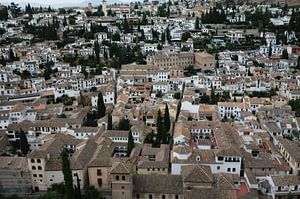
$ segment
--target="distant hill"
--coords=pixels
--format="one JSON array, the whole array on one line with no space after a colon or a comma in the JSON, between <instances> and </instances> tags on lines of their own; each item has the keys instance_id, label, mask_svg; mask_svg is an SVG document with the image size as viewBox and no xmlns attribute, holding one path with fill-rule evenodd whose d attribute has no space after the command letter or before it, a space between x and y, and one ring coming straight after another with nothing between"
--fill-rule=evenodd
<instances>
[{"instance_id":1,"label":"distant hill","mask_svg":"<svg viewBox=\"0 0 300 199\"><path fill-rule=\"evenodd\" d=\"M300 0L235 0L236 3L243 1L242 2L256 3L261 4L277 4L279 1L279 4L283 6L284 4L285 6L285 2L287 2L288 6L292 7L293 6L300 6Z\"/></svg>"}]
</instances>

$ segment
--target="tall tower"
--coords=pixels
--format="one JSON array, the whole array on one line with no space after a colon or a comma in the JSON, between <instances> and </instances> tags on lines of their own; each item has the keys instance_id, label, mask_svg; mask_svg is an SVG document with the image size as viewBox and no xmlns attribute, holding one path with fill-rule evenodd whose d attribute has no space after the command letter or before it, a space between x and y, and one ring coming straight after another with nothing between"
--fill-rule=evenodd
<instances>
[{"instance_id":1,"label":"tall tower","mask_svg":"<svg viewBox=\"0 0 300 199\"><path fill-rule=\"evenodd\" d=\"M102 0L101 4L102 6L102 11L104 12L104 16L107 16L107 4L106 0Z\"/></svg>"},{"instance_id":2,"label":"tall tower","mask_svg":"<svg viewBox=\"0 0 300 199\"><path fill-rule=\"evenodd\" d=\"M133 189L133 182L132 167L130 164L117 162L112 166L111 175L112 195L112 199L132 199Z\"/></svg>"}]
</instances>

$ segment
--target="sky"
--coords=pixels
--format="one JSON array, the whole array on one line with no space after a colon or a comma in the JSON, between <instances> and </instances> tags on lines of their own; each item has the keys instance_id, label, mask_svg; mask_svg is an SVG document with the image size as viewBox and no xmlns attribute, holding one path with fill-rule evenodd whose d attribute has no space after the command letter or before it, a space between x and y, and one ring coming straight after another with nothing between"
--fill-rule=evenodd
<instances>
[{"instance_id":1,"label":"sky","mask_svg":"<svg viewBox=\"0 0 300 199\"><path fill-rule=\"evenodd\" d=\"M99 5L101 1L102 0L0 0L1 3L4 2L4 4L10 4L10 2L14 2L19 4L21 6L27 5L29 3L33 5L34 6L40 5L44 6L47 5L51 5L52 7L69 6L87 6L88 2L92 2L94 6L95 5ZM108 0L109 3L114 3L129 2L132 0Z\"/></svg>"},{"instance_id":2,"label":"sky","mask_svg":"<svg viewBox=\"0 0 300 199\"><path fill-rule=\"evenodd\" d=\"M16 3L34 3L49 4L59 4L64 3L62 4L67 3L80 3L83 1L81 0L39 0L41 1L37 0L10 0L13 1ZM10 1L6 1L8 2ZM5 0L4 1L6 2Z\"/></svg>"}]
</instances>

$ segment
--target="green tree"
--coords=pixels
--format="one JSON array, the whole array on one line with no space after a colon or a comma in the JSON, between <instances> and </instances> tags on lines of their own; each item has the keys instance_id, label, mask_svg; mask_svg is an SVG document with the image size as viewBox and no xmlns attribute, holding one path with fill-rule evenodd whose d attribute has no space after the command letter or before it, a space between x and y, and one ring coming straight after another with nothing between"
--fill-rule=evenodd
<instances>
[{"instance_id":1,"label":"green tree","mask_svg":"<svg viewBox=\"0 0 300 199\"><path fill-rule=\"evenodd\" d=\"M134 141L131 130L130 130L128 134L128 138L127 149L127 157L129 157L133 148L134 148Z\"/></svg>"},{"instance_id":2,"label":"green tree","mask_svg":"<svg viewBox=\"0 0 300 199\"><path fill-rule=\"evenodd\" d=\"M0 35L2 35L6 33L6 30L4 28L0 28Z\"/></svg>"},{"instance_id":3,"label":"green tree","mask_svg":"<svg viewBox=\"0 0 300 199\"><path fill-rule=\"evenodd\" d=\"M196 30L200 29L200 21L198 17L196 17L195 24L195 28Z\"/></svg>"},{"instance_id":4,"label":"green tree","mask_svg":"<svg viewBox=\"0 0 300 199\"><path fill-rule=\"evenodd\" d=\"M126 15L123 22L123 29L125 33L129 33L130 31L129 25L127 20Z\"/></svg>"},{"instance_id":5,"label":"green tree","mask_svg":"<svg viewBox=\"0 0 300 199\"><path fill-rule=\"evenodd\" d=\"M176 92L174 95L174 99L180 99L181 97L181 96L180 92Z\"/></svg>"},{"instance_id":6,"label":"green tree","mask_svg":"<svg viewBox=\"0 0 300 199\"><path fill-rule=\"evenodd\" d=\"M200 97L200 103L207 104L210 102L210 97L208 95L204 94L204 95Z\"/></svg>"},{"instance_id":7,"label":"green tree","mask_svg":"<svg viewBox=\"0 0 300 199\"><path fill-rule=\"evenodd\" d=\"M94 49L96 60L97 61L101 60L100 59L100 47L97 39L94 44Z\"/></svg>"},{"instance_id":8,"label":"green tree","mask_svg":"<svg viewBox=\"0 0 300 199\"><path fill-rule=\"evenodd\" d=\"M74 198L74 194L73 181L72 172L70 166L70 161L68 155L68 153L66 149L63 149L61 153L62 169L62 170L64 177L65 191L64 195L64 199L72 199Z\"/></svg>"},{"instance_id":9,"label":"green tree","mask_svg":"<svg viewBox=\"0 0 300 199\"><path fill-rule=\"evenodd\" d=\"M101 118L105 116L106 114L106 107L104 103L102 92L99 92L98 97L97 105L98 117Z\"/></svg>"},{"instance_id":10,"label":"green tree","mask_svg":"<svg viewBox=\"0 0 300 199\"><path fill-rule=\"evenodd\" d=\"M25 7L25 13L28 14L33 14L33 11L30 4L28 3Z\"/></svg>"},{"instance_id":11,"label":"green tree","mask_svg":"<svg viewBox=\"0 0 300 199\"><path fill-rule=\"evenodd\" d=\"M66 10L63 8L59 8L59 14L62 15L66 14Z\"/></svg>"},{"instance_id":12,"label":"green tree","mask_svg":"<svg viewBox=\"0 0 300 199\"><path fill-rule=\"evenodd\" d=\"M210 99L210 103L213 104L217 104L217 103L219 100L219 95L217 94L218 95L215 94L213 86L212 86L211 90Z\"/></svg>"},{"instance_id":13,"label":"green tree","mask_svg":"<svg viewBox=\"0 0 300 199\"><path fill-rule=\"evenodd\" d=\"M157 122L156 120L157 131L156 140L154 144L155 147L159 147L161 143L162 144L166 144L168 142L167 137L167 133L163 119L161 115L161 112L159 108L157 115Z\"/></svg>"},{"instance_id":14,"label":"green tree","mask_svg":"<svg viewBox=\"0 0 300 199\"><path fill-rule=\"evenodd\" d=\"M272 55L272 46L270 44L269 49L268 56L271 57Z\"/></svg>"},{"instance_id":15,"label":"green tree","mask_svg":"<svg viewBox=\"0 0 300 199\"><path fill-rule=\"evenodd\" d=\"M158 7L157 10L157 16L162 17L167 17L168 15L168 11L166 9L166 4L164 3L163 5Z\"/></svg>"},{"instance_id":16,"label":"green tree","mask_svg":"<svg viewBox=\"0 0 300 199\"><path fill-rule=\"evenodd\" d=\"M168 132L170 130L171 122L170 123L169 109L167 103L165 107L164 120L165 130Z\"/></svg>"},{"instance_id":17,"label":"green tree","mask_svg":"<svg viewBox=\"0 0 300 199\"><path fill-rule=\"evenodd\" d=\"M289 59L289 57L288 53L286 49L284 49L282 53L282 54L281 58L284 59Z\"/></svg>"},{"instance_id":18,"label":"green tree","mask_svg":"<svg viewBox=\"0 0 300 199\"><path fill-rule=\"evenodd\" d=\"M0 6L0 21L6 21L8 18L8 10L6 6L2 6L1 8Z\"/></svg>"},{"instance_id":19,"label":"green tree","mask_svg":"<svg viewBox=\"0 0 300 199\"><path fill-rule=\"evenodd\" d=\"M290 191L287 195L287 199L293 199L294 198L292 194L291 193Z\"/></svg>"},{"instance_id":20,"label":"green tree","mask_svg":"<svg viewBox=\"0 0 300 199\"><path fill-rule=\"evenodd\" d=\"M295 111L295 115L298 117L300 116L300 99L295 99L297 100L290 100L288 103L292 108L293 111Z\"/></svg>"},{"instance_id":21,"label":"green tree","mask_svg":"<svg viewBox=\"0 0 300 199\"><path fill-rule=\"evenodd\" d=\"M111 113L108 113L108 119L107 126L107 130L112 130L113 129L112 122L112 117Z\"/></svg>"},{"instance_id":22,"label":"green tree","mask_svg":"<svg viewBox=\"0 0 300 199\"><path fill-rule=\"evenodd\" d=\"M22 130L21 129L20 138L20 149L23 155L27 155L27 153L28 153L30 149L26 135L24 131Z\"/></svg>"},{"instance_id":23,"label":"green tree","mask_svg":"<svg viewBox=\"0 0 300 199\"><path fill-rule=\"evenodd\" d=\"M67 22L67 20L65 16L64 15L63 24L64 27L68 25Z\"/></svg>"},{"instance_id":24,"label":"green tree","mask_svg":"<svg viewBox=\"0 0 300 199\"><path fill-rule=\"evenodd\" d=\"M75 25L76 21L76 20L75 16L69 16L68 19L69 24L71 25Z\"/></svg>"},{"instance_id":25,"label":"green tree","mask_svg":"<svg viewBox=\"0 0 300 199\"><path fill-rule=\"evenodd\" d=\"M85 66L81 66L81 72L84 76L86 79L88 76L88 72L86 71L86 67Z\"/></svg>"},{"instance_id":26,"label":"green tree","mask_svg":"<svg viewBox=\"0 0 300 199\"><path fill-rule=\"evenodd\" d=\"M112 41L120 41L120 34L116 32L117 33L113 33L111 37Z\"/></svg>"},{"instance_id":27,"label":"green tree","mask_svg":"<svg viewBox=\"0 0 300 199\"><path fill-rule=\"evenodd\" d=\"M9 61L12 61L10 62L15 61L16 61L16 58L14 53L12 49L9 49Z\"/></svg>"},{"instance_id":28,"label":"green tree","mask_svg":"<svg viewBox=\"0 0 300 199\"><path fill-rule=\"evenodd\" d=\"M167 26L165 33L166 31L166 37L168 42L170 43L171 41L171 36L169 28Z\"/></svg>"},{"instance_id":29,"label":"green tree","mask_svg":"<svg viewBox=\"0 0 300 199\"><path fill-rule=\"evenodd\" d=\"M21 12L21 7L18 6L20 5L13 3L15 2L11 2L11 3L8 7L11 12L12 17L15 18L19 16L20 16Z\"/></svg>"},{"instance_id":30,"label":"green tree","mask_svg":"<svg viewBox=\"0 0 300 199\"><path fill-rule=\"evenodd\" d=\"M189 32L184 32L182 35L181 40L182 42L186 42L190 37L191 39L191 33Z\"/></svg>"},{"instance_id":31,"label":"green tree","mask_svg":"<svg viewBox=\"0 0 300 199\"><path fill-rule=\"evenodd\" d=\"M141 24L144 25L148 25L148 23L147 16L145 12L143 12L143 14Z\"/></svg>"},{"instance_id":32,"label":"green tree","mask_svg":"<svg viewBox=\"0 0 300 199\"><path fill-rule=\"evenodd\" d=\"M122 118L119 122L119 130L127 131L130 130L130 123L128 119Z\"/></svg>"},{"instance_id":33,"label":"green tree","mask_svg":"<svg viewBox=\"0 0 300 199\"><path fill-rule=\"evenodd\" d=\"M88 186L84 188L84 191L85 199L102 199L101 193L93 186Z\"/></svg>"}]
</instances>

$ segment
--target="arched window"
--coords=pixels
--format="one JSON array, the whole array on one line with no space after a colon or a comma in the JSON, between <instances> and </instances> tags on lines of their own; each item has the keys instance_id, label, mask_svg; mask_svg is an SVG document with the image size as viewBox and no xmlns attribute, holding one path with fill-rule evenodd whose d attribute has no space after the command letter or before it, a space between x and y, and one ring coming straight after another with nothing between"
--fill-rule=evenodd
<instances>
[{"instance_id":1,"label":"arched window","mask_svg":"<svg viewBox=\"0 0 300 199\"><path fill-rule=\"evenodd\" d=\"M38 170L42 170L42 167L40 166L38 166Z\"/></svg>"},{"instance_id":2,"label":"arched window","mask_svg":"<svg viewBox=\"0 0 300 199\"><path fill-rule=\"evenodd\" d=\"M37 163L41 163L41 159L37 159Z\"/></svg>"},{"instance_id":3,"label":"arched window","mask_svg":"<svg viewBox=\"0 0 300 199\"><path fill-rule=\"evenodd\" d=\"M32 170L36 170L36 167L34 166L32 166Z\"/></svg>"},{"instance_id":4,"label":"arched window","mask_svg":"<svg viewBox=\"0 0 300 199\"><path fill-rule=\"evenodd\" d=\"M35 163L35 160L33 159L31 159L31 163Z\"/></svg>"}]
</instances>

